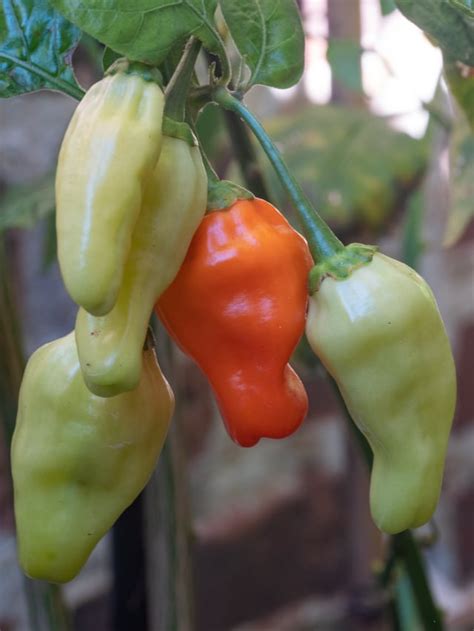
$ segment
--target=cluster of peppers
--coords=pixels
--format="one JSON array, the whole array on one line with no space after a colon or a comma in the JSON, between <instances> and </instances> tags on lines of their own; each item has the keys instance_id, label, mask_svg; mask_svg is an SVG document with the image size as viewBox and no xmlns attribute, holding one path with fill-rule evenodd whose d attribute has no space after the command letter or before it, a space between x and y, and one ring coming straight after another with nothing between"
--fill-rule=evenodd
<instances>
[{"instance_id":1,"label":"cluster of peppers","mask_svg":"<svg viewBox=\"0 0 474 631\"><path fill-rule=\"evenodd\" d=\"M78 573L94 546L144 487L156 464L174 408L174 396L157 362L153 343L146 334L153 307L176 343L197 363L208 377L230 436L241 446L254 446L262 437L282 438L297 430L307 413L308 401L304 386L288 362L305 329L311 347L337 383L355 422L369 440L374 456L370 495L373 518L380 528L389 534L424 524L432 515L439 495L446 447L455 404L455 371L447 336L431 289L412 269L367 247L354 244L322 258L315 267L306 241L273 206L243 191L223 207L208 208L208 179L194 135L186 124L163 120L164 96L154 72L121 60L87 93L72 118L60 151L56 182L58 257L65 286L79 308L74 332L37 350L28 362L22 384L12 454L16 515L20 561L27 575L55 582L66 582Z\"/></svg>"}]
</instances>

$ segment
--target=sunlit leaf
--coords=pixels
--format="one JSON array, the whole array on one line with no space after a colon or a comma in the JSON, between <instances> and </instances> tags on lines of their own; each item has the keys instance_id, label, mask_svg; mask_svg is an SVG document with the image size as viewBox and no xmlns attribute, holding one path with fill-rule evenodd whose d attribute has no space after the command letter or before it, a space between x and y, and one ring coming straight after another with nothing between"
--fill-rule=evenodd
<instances>
[{"instance_id":1,"label":"sunlit leaf","mask_svg":"<svg viewBox=\"0 0 474 631\"><path fill-rule=\"evenodd\" d=\"M160 64L178 41L183 41L194 34L208 49L217 53L222 53L220 38L215 28L213 17L216 8L217 0L181 0L177 2L166 0L137 0L132 3L128 0L51 0L52 4L76 25L118 53L133 60L154 64Z\"/></svg>"},{"instance_id":2,"label":"sunlit leaf","mask_svg":"<svg viewBox=\"0 0 474 631\"><path fill-rule=\"evenodd\" d=\"M82 92L74 77L71 62L72 55L81 37L81 31L65 19L60 13L56 12L46 0L2 0L2 9L0 13L0 97L9 97L45 88L67 92L81 98Z\"/></svg>"},{"instance_id":3,"label":"sunlit leaf","mask_svg":"<svg viewBox=\"0 0 474 631\"><path fill-rule=\"evenodd\" d=\"M449 56L470 66L474 66L474 21L470 13L470 0L418 0L396 0L397 6L404 15L432 37L437 43Z\"/></svg>"},{"instance_id":4,"label":"sunlit leaf","mask_svg":"<svg viewBox=\"0 0 474 631\"><path fill-rule=\"evenodd\" d=\"M251 78L249 84L262 84L282 88L292 86L300 79L304 64L304 35L300 17L294 0L226 0L220 0L220 5L229 30L238 49L251 71Z\"/></svg>"},{"instance_id":5,"label":"sunlit leaf","mask_svg":"<svg viewBox=\"0 0 474 631\"><path fill-rule=\"evenodd\" d=\"M466 14L469 18L474 18L474 0L448 0L449 4L454 8Z\"/></svg>"}]
</instances>

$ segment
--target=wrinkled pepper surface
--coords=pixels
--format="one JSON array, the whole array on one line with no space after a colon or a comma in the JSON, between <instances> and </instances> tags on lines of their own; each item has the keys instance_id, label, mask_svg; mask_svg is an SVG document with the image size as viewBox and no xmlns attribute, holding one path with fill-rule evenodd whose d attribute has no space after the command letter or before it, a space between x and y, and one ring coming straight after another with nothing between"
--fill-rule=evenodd
<instances>
[{"instance_id":1,"label":"wrinkled pepper surface","mask_svg":"<svg viewBox=\"0 0 474 631\"><path fill-rule=\"evenodd\" d=\"M150 477L163 444L174 405L174 396L162 374L153 349L144 351L144 366L140 382L135 390L112 398L99 398L88 390L82 378L74 338L72 334L43 346L34 353L28 362L21 387L17 421L12 444L12 463L17 531L20 563L28 576L53 582L68 582L78 573L96 544L141 491Z\"/></svg>"},{"instance_id":2,"label":"wrinkled pepper surface","mask_svg":"<svg viewBox=\"0 0 474 631\"><path fill-rule=\"evenodd\" d=\"M123 269L131 244L132 232L138 217L146 184L157 162L160 153L164 99L162 90L146 71L136 71L136 65L120 60L104 78L89 89L74 113L62 143L57 166L56 187L58 254L61 271L67 290L75 302L91 313L102 316L114 306L122 281Z\"/></svg>"},{"instance_id":3,"label":"wrinkled pepper surface","mask_svg":"<svg viewBox=\"0 0 474 631\"><path fill-rule=\"evenodd\" d=\"M157 303L157 312L173 338L183 350L195 360L209 379L230 436L241 446L252 446L262 437L281 438L295 432L307 412L307 395L299 378L287 362L304 330L307 295L306 278L312 262L306 242L271 204L259 199L245 200L240 199L226 209L213 211L205 216L192 241L184 262L176 278Z\"/></svg>"},{"instance_id":4,"label":"wrinkled pepper surface","mask_svg":"<svg viewBox=\"0 0 474 631\"><path fill-rule=\"evenodd\" d=\"M130 252L125 265L123 279L116 303L109 313L101 317L93 316L83 309L79 310L76 323L76 341L84 378L90 390L100 396L112 396L135 388L140 378L142 359L142 349L149 321L155 302L175 277L183 261L193 235L205 213L207 196L207 178L198 146L191 146L186 140L164 135L159 161L145 189L140 214L134 230Z\"/></svg>"},{"instance_id":5,"label":"wrinkled pepper surface","mask_svg":"<svg viewBox=\"0 0 474 631\"><path fill-rule=\"evenodd\" d=\"M376 252L371 261L358 267L344 280L322 274L320 284L311 297L306 332L310 345L337 383L352 417L369 442L374 455L370 491L370 506L374 521L381 530L392 534L424 524L433 514L439 497L448 438L454 412L456 391L455 369L449 342L435 299L429 286L416 272L404 264Z\"/></svg>"}]
</instances>

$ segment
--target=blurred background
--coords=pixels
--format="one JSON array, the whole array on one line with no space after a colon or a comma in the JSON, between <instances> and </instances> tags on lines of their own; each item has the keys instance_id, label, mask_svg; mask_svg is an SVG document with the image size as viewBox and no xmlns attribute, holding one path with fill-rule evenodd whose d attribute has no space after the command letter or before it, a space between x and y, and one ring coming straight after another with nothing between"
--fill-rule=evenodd
<instances>
[{"instance_id":1,"label":"blurred background","mask_svg":"<svg viewBox=\"0 0 474 631\"><path fill-rule=\"evenodd\" d=\"M293 361L310 396L310 413L300 430L286 441L263 441L249 450L234 445L225 432L207 382L198 369L159 332L158 353L179 403L168 446L148 487L96 549L80 576L61 590L25 580L17 566L7 445L15 416L16 397L25 359L39 346L72 330L77 309L65 292L55 259L54 204L54 170L61 140L76 103L66 96L46 91L0 101L0 380L0 414L3 432L0 453L0 630L52 629L50 611L69 612L72 630L189 630L194 616L196 631L394 630L388 593L379 580L389 543L372 524L368 510L368 473L330 382L302 340ZM457 364L459 396L441 499L432 523L415 533L422 546L432 590L450 631L474 629L474 248L474 150L467 123L450 97L442 75L442 53L387 0L305 0L300 3L306 34L306 71L299 85L286 91L257 87L249 93L247 104L262 120L307 194L344 242L378 243L383 251L416 267L433 288L452 343ZM235 119L210 106L198 121L201 139L220 175L248 185L291 215L291 206L256 145L258 164L247 158ZM74 59L77 76L85 87L100 78L100 48L93 40L83 39ZM401 629L421 629L402 567L392 588L404 594L397 616ZM27 611L44 611L33 622ZM235 158L235 151L245 152L240 163Z\"/></svg>"}]
</instances>

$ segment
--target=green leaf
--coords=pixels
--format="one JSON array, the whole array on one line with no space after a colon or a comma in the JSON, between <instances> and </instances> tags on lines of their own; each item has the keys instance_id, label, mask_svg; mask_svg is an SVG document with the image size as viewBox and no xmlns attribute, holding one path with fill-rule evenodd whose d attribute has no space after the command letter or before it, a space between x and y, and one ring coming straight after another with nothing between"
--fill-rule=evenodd
<instances>
[{"instance_id":1,"label":"green leaf","mask_svg":"<svg viewBox=\"0 0 474 631\"><path fill-rule=\"evenodd\" d=\"M54 6L83 30L122 55L134 60L158 66L167 56L177 42L183 42L193 34L210 50L220 55L225 55L222 42L216 30L213 18L218 0L137 0L133 3L128 0L51 0Z\"/></svg>"},{"instance_id":2,"label":"green leaf","mask_svg":"<svg viewBox=\"0 0 474 631\"><path fill-rule=\"evenodd\" d=\"M466 116L472 130L474 131L474 70L469 67L450 59L445 54L444 59L444 69L446 78L450 89L458 104Z\"/></svg>"},{"instance_id":3,"label":"green leaf","mask_svg":"<svg viewBox=\"0 0 474 631\"><path fill-rule=\"evenodd\" d=\"M273 118L266 123L266 127L271 136L282 149L286 163L320 214L336 231L345 232L363 226L375 231L382 229L392 214L400 210L405 198L418 184L427 163L426 143L391 129L385 121L365 111L335 106L312 106L293 114ZM277 201L283 205L285 199L272 168L267 167L271 190L280 195ZM268 162L262 159L262 166Z\"/></svg>"},{"instance_id":4,"label":"green leaf","mask_svg":"<svg viewBox=\"0 0 474 631\"><path fill-rule=\"evenodd\" d=\"M397 6L404 15L432 37L448 56L474 67L474 22L470 13L472 9L468 6L472 3L468 0L425 0L396 0Z\"/></svg>"},{"instance_id":5,"label":"green leaf","mask_svg":"<svg viewBox=\"0 0 474 631\"><path fill-rule=\"evenodd\" d=\"M121 54L106 46L103 53L102 60L102 65L104 72L118 59L123 56Z\"/></svg>"},{"instance_id":6,"label":"green leaf","mask_svg":"<svg viewBox=\"0 0 474 631\"><path fill-rule=\"evenodd\" d=\"M289 87L297 83L303 73L304 59L304 35L300 17L294 0L220 0L220 4L227 26L238 49L251 71L251 76L246 89L255 83L281 88Z\"/></svg>"},{"instance_id":7,"label":"green leaf","mask_svg":"<svg viewBox=\"0 0 474 631\"><path fill-rule=\"evenodd\" d=\"M445 235L444 244L448 246L454 245L461 237L474 215L474 134L470 129L465 116L460 115L455 118L455 125L451 139L450 156L450 172L451 196L448 222Z\"/></svg>"},{"instance_id":8,"label":"green leaf","mask_svg":"<svg viewBox=\"0 0 474 631\"><path fill-rule=\"evenodd\" d=\"M389 15L391 13L396 9L395 0L380 0L380 4L381 10L383 16Z\"/></svg>"},{"instance_id":9,"label":"green leaf","mask_svg":"<svg viewBox=\"0 0 474 631\"><path fill-rule=\"evenodd\" d=\"M71 65L72 54L78 43L81 36L81 31L57 13L46 0L2 0L2 10L0 14L0 97L9 97L46 88L65 92L78 98L82 97L82 91L76 82Z\"/></svg>"},{"instance_id":10,"label":"green leaf","mask_svg":"<svg viewBox=\"0 0 474 631\"><path fill-rule=\"evenodd\" d=\"M33 183L12 188L10 188L0 201L0 232L9 228L30 228L34 226L37 221L47 216L55 210L54 174L50 174L40 180Z\"/></svg>"},{"instance_id":11,"label":"green leaf","mask_svg":"<svg viewBox=\"0 0 474 631\"><path fill-rule=\"evenodd\" d=\"M178 42L173 46L168 55L165 61L161 64L159 69L164 79L165 83L168 83L173 75L181 59L184 52L185 46L182 42Z\"/></svg>"},{"instance_id":12,"label":"green leaf","mask_svg":"<svg viewBox=\"0 0 474 631\"><path fill-rule=\"evenodd\" d=\"M353 40L333 38L329 40L327 54L327 59L331 67L334 78L346 87L354 91L363 93L361 67L361 55L362 49L359 43Z\"/></svg>"},{"instance_id":13,"label":"green leaf","mask_svg":"<svg viewBox=\"0 0 474 631\"><path fill-rule=\"evenodd\" d=\"M469 18L474 18L474 4L473 0L448 0L449 4L454 8L466 14Z\"/></svg>"}]
</instances>

